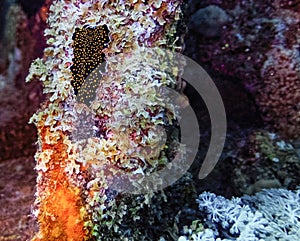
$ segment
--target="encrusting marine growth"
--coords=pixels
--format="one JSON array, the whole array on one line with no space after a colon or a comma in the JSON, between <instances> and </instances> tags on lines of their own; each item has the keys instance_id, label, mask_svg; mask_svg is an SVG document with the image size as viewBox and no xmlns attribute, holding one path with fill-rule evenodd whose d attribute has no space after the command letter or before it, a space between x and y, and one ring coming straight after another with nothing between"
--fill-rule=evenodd
<instances>
[{"instance_id":1,"label":"encrusting marine growth","mask_svg":"<svg viewBox=\"0 0 300 241\"><path fill-rule=\"evenodd\" d=\"M125 235L122 231L122 219L128 212L125 205L118 205L115 199L118 194L112 186L123 182L125 173L127 179L142 178L145 174L169 164L170 149L162 140L162 128L173 125L176 118L176 106L166 106L163 94L157 91L158 87L165 86L175 88L179 69L174 65L164 63L165 53L151 50L157 48L174 49L176 26L181 14L181 0L139 0L121 1L98 0L94 1L78 0L55 0L50 8L48 19L49 28L45 30L48 46L44 51L44 58L33 61L27 81L37 77L42 81L47 99L36 114L31 119L38 129L38 149L35 156L37 176L36 208L34 212L39 224L39 231L32 241L73 240L120 240ZM133 202L141 206L148 205L150 197ZM105 60L105 72L101 72L97 67ZM133 230L132 235L138 237L138 230ZM137 221L140 217L136 214L132 219ZM135 214L138 209L129 211ZM176 150L181 148L178 142Z\"/></svg>"}]
</instances>

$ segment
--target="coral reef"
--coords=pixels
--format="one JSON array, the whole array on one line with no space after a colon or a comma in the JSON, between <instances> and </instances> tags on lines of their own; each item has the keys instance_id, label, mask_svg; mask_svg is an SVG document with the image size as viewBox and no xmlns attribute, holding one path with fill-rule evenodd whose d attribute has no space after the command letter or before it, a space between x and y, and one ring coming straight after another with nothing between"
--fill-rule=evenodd
<instances>
[{"instance_id":1,"label":"coral reef","mask_svg":"<svg viewBox=\"0 0 300 241\"><path fill-rule=\"evenodd\" d=\"M285 138L296 139L300 137L299 122L299 80L299 65L300 61L299 50L299 16L300 6L298 1L267 1L261 2L249 0L245 1L221 1L209 0L198 2L192 1L190 9L190 28L198 35L189 35L188 43L196 47L187 49L187 54L200 61L202 65L210 66L213 70L226 76L230 76L241 82L244 86L254 97L263 119ZM198 12L202 12L210 16L219 16L204 21ZM192 29L196 22L203 23L201 32ZM209 34L212 25L215 30L213 34Z\"/></svg>"},{"instance_id":2,"label":"coral reef","mask_svg":"<svg viewBox=\"0 0 300 241\"><path fill-rule=\"evenodd\" d=\"M248 141L244 139L232 161L232 172L231 177L234 181L234 186L238 194L240 195L244 193L253 194L265 188L281 188L294 189L299 185L300 181L298 174L300 170L300 160L295 147L290 143L284 140L277 134L262 130L249 132Z\"/></svg>"},{"instance_id":3,"label":"coral reef","mask_svg":"<svg viewBox=\"0 0 300 241\"><path fill-rule=\"evenodd\" d=\"M166 59L165 53L157 47L175 50L175 37L176 24L180 17L180 0L144 1L103 1L66 0L54 1L49 10L48 27L45 31L48 46L44 52L44 57L35 60L31 66L27 81L38 77L43 84L43 91L47 98L40 109L31 119L38 129L38 150L35 156L37 162L36 169L38 173L35 214L38 220L40 228L33 240L122 240L141 238L150 231L144 230L145 222L151 225L151 218L148 222L141 216L153 211L157 216L161 211L155 206L151 207L151 203L158 199L163 199L163 193L154 197L153 193L131 196L124 195L119 190L132 188L147 175L168 165L173 155L183 155L182 148L175 138L172 142L174 149L169 148L164 142L164 128L175 125L176 107L171 104L166 106L163 94L156 90L163 86L174 88L179 84L176 78L180 70ZM133 226L140 227L135 230L127 229L126 220ZM104 71L96 66L105 59ZM152 185L160 185L161 180L157 179ZM143 225L137 225L140 219ZM175 153L171 152L180 149Z\"/></svg>"},{"instance_id":4,"label":"coral reef","mask_svg":"<svg viewBox=\"0 0 300 241\"><path fill-rule=\"evenodd\" d=\"M227 136L227 143L224 149L223 158L212 172L209 177L202 181L195 180L195 185L198 193L205 191L213 192L219 195L229 198L233 196L240 196L244 194L252 195L263 189L272 188L284 188L290 190L295 190L300 183L299 174L300 170L300 164L299 147L293 143L285 140L279 135L268 131L264 129L243 129L237 128L236 132L230 132Z\"/></svg>"},{"instance_id":5,"label":"coral reef","mask_svg":"<svg viewBox=\"0 0 300 241\"><path fill-rule=\"evenodd\" d=\"M233 1L213 0L193 1L186 18L191 15L185 53L209 70L228 106L229 131L221 160L206 180L195 180L188 172L173 185L158 192L129 194L143 178L173 164L169 161L175 156L185 162L184 147L179 144L179 129L176 122L178 106L169 104L162 87L181 89L184 84L177 78L181 70L163 50L181 51L184 28L181 18L181 0L117 0L63 0L47 1L35 16L28 18L40 7L41 1L20 1L26 14L15 4L7 13L8 24L1 42L6 51L1 51L0 76L1 113L0 130L1 146L0 207L0 240L26 241L34 235L33 240L180 240L299 240L299 189L294 191L269 189L277 187L295 190L300 182L299 141L293 141L299 137L299 1L274 0L258 1ZM190 171L196 175L209 141L209 120L203 111L195 108L196 116L203 122L199 152ZM30 205L33 201L34 183L33 160L29 158L9 159L18 156L31 155L37 145L38 149L35 156L37 178L35 205L29 218ZM43 85L44 98L39 110L31 119L38 129L38 140L35 147L31 144L35 141L33 127L25 124L42 98L37 80ZM190 103L195 107L200 107L200 96L187 84ZM29 90L23 89L23 80L31 59L40 56L32 64L27 78ZM164 180L158 176L148 187L155 190ZM258 113L274 128L262 126ZM46 31L47 47L44 42L43 29L48 22ZM38 227L31 220L36 216Z\"/></svg>"}]
</instances>

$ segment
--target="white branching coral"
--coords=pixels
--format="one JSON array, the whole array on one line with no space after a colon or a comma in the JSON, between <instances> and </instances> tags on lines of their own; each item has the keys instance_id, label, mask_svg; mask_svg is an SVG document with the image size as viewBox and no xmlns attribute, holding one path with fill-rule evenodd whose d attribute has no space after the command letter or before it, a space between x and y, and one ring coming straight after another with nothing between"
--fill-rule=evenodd
<instances>
[{"instance_id":1,"label":"white branching coral","mask_svg":"<svg viewBox=\"0 0 300 241\"><path fill-rule=\"evenodd\" d=\"M253 196L244 196L240 198L234 198L229 200L221 196L217 196L213 193L205 192L200 195L198 200L199 208L205 217L205 221L204 226L207 228L197 233L190 230L190 237L182 236L179 241L189 240L198 241L210 240L214 241L229 240L238 240L242 241L246 240L257 241L263 240L267 241L280 240L298 240L300 237L300 189L293 191L282 189L269 189L260 192Z\"/></svg>"}]
</instances>

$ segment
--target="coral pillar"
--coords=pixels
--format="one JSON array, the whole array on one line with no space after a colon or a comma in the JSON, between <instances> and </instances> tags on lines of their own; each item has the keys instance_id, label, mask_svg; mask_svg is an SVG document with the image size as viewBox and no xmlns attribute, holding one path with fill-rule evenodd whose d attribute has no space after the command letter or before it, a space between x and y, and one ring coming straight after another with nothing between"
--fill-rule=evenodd
<instances>
[{"instance_id":1,"label":"coral pillar","mask_svg":"<svg viewBox=\"0 0 300 241\"><path fill-rule=\"evenodd\" d=\"M179 70L171 64L163 68L172 70L167 73L160 70L164 53L148 51L148 48L159 48L174 49L176 24L180 15L180 0L149 0L112 1L98 0L94 1L78 0L61 0L53 2L48 19L49 28L44 31L48 39L43 59L38 59L33 62L27 80L37 77L42 81L47 99L38 112L30 120L37 125L38 133L38 150L36 154L36 169L38 173L35 214L40 228L33 240L88 240L94 238L98 240L109 240L101 230L105 226L118 232L120 222L111 221L117 218L113 213L115 201L110 189L114 179L125 174L139 173L140 176L149 171L154 170L168 163L167 153L169 149L167 145L160 145L161 126L172 125L175 115L175 107L169 107L167 112L163 102L163 96L155 90L161 86L176 86L176 76ZM97 67L106 61L105 70L100 73ZM149 58L155 60L152 65L146 64ZM139 53L133 59L131 52Z\"/></svg>"}]
</instances>

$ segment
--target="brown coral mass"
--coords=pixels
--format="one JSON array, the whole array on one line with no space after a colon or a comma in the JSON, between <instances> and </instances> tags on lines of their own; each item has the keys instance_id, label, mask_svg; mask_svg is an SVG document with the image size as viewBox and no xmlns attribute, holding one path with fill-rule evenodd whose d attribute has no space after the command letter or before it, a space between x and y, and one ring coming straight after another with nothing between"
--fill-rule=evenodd
<instances>
[{"instance_id":1,"label":"brown coral mass","mask_svg":"<svg viewBox=\"0 0 300 241\"><path fill-rule=\"evenodd\" d=\"M83 85L86 79L93 70L100 64L104 62L104 55L102 51L105 47L109 40L109 32L107 27L108 26L104 25L93 28L86 26L82 28L76 28L72 38L73 40L74 55L73 62L71 69L73 75L73 79L71 83L78 98L79 102L84 102L93 100L95 96L95 91L99 83L98 74L89 79L88 83Z\"/></svg>"}]
</instances>

